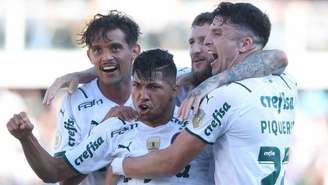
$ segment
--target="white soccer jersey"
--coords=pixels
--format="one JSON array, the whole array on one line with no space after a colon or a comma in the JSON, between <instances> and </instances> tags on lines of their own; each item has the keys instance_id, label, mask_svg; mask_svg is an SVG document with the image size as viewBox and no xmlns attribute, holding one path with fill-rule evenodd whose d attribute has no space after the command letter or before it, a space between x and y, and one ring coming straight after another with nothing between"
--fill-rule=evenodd
<instances>
[{"instance_id":1,"label":"white soccer jersey","mask_svg":"<svg viewBox=\"0 0 328 185\"><path fill-rule=\"evenodd\" d=\"M65 152L70 150L77 146L83 139L88 136L92 128L98 125L103 119L108 112L112 107L117 106L117 104L103 96L97 84L97 78L79 88L71 95L67 95L63 101L58 118L57 131L57 135L55 147L55 156L62 156ZM87 176L81 184L85 185L92 184L103 184L104 179L105 175L105 169L103 169ZM127 106L132 106L132 101L130 97L129 100L124 104Z\"/></svg>"},{"instance_id":2,"label":"white soccer jersey","mask_svg":"<svg viewBox=\"0 0 328 185\"><path fill-rule=\"evenodd\" d=\"M297 94L296 83L288 76L284 74L279 76L269 76L261 78L255 78L243 80L217 89L211 92L203 101L201 105L202 110L186 130L200 138L206 142L214 144L213 147L215 163L215 180L216 184L253 185L280 185L284 184L285 171L289 156L289 144L295 118L295 103Z\"/></svg>"},{"instance_id":3,"label":"white soccer jersey","mask_svg":"<svg viewBox=\"0 0 328 185\"><path fill-rule=\"evenodd\" d=\"M72 150L65 153L65 160L74 170L81 174L87 174L105 167L110 164L113 158L120 156L140 156L145 154L152 150L161 149L168 147L189 121L182 122L175 118L174 118L166 124L154 128L148 126L141 122L123 122L116 118L111 118L93 129L89 137L78 146ZM138 179L125 177L120 179L118 184L123 185L133 184L166 185L209 185L214 184L213 171L210 171L209 164L214 161L211 157L211 152L205 150L179 173L175 176L171 177L163 177L151 179Z\"/></svg>"}]
</instances>

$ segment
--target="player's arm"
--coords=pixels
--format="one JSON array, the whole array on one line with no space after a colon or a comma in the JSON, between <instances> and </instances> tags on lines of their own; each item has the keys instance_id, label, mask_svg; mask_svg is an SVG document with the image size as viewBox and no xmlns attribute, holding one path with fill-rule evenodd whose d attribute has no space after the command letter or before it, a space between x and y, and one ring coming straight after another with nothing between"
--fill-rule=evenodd
<instances>
[{"instance_id":1,"label":"player's arm","mask_svg":"<svg viewBox=\"0 0 328 185\"><path fill-rule=\"evenodd\" d=\"M222 72L218 74L214 75L203 82L189 93L188 97L183 101L180 107L178 115L181 119L186 119L192 106L194 110L194 114L198 112L199 105L201 101L208 93L217 88L234 81L237 81L249 78L260 77L272 74L281 74L285 69L288 63L287 56L283 51L279 50L262 50L254 52L247 57L241 62Z\"/></svg>"},{"instance_id":2,"label":"player's arm","mask_svg":"<svg viewBox=\"0 0 328 185\"><path fill-rule=\"evenodd\" d=\"M10 133L19 140L23 148L24 153L27 160L31 167L38 176L45 182L56 182L76 175L76 172L71 169L62 158L57 158L53 157L44 149L42 147L32 133L33 126L24 112L19 113L21 114L14 115L14 117L10 119L8 123L7 122L7 127Z\"/></svg>"},{"instance_id":3,"label":"player's arm","mask_svg":"<svg viewBox=\"0 0 328 185\"><path fill-rule=\"evenodd\" d=\"M77 88L79 83L87 83L91 81L97 77L96 72L94 67L93 67L86 70L77 72L69 73L63 76L57 78L50 86L47 90L44 97L43 102L43 104L48 105L49 105L54 98L56 94L61 88L65 88L66 87L68 88L68 92L70 93L74 92Z\"/></svg>"},{"instance_id":4,"label":"player's arm","mask_svg":"<svg viewBox=\"0 0 328 185\"><path fill-rule=\"evenodd\" d=\"M124 175L129 177L144 178L144 177L148 178L160 176L171 176L176 174L184 168L206 145L202 140L192 135L186 131L183 131L177 138L172 145L165 149L152 152L146 155L139 157L135 157L127 158L122 161L122 158L117 158L112 162L112 166L114 174L120 175ZM123 163L123 169L121 168Z\"/></svg>"},{"instance_id":5,"label":"player's arm","mask_svg":"<svg viewBox=\"0 0 328 185\"><path fill-rule=\"evenodd\" d=\"M59 184L62 185L77 185L81 183L86 176L87 175L78 175L76 176L75 176L60 182Z\"/></svg>"}]
</instances>

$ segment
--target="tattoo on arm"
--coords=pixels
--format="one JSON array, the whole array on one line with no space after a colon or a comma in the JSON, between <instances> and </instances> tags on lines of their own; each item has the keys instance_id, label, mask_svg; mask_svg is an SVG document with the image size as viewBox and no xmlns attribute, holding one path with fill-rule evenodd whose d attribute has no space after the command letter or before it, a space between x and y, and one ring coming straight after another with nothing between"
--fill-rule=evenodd
<instances>
[{"instance_id":1,"label":"tattoo on arm","mask_svg":"<svg viewBox=\"0 0 328 185\"><path fill-rule=\"evenodd\" d=\"M277 50L268 50L262 51L262 50L253 53L246 58L245 59L245 60L233 66L224 73L226 73L227 83L253 77L261 77L272 74L280 74L283 72L287 65L287 59L284 52Z\"/></svg>"}]
</instances>

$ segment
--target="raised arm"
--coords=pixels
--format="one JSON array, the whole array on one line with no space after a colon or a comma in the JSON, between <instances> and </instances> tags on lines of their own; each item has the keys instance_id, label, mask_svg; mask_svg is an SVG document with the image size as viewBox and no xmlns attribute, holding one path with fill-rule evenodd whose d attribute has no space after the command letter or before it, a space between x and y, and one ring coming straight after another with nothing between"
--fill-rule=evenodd
<instances>
[{"instance_id":1,"label":"raised arm","mask_svg":"<svg viewBox=\"0 0 328 185\"><path fill-rule=\"evenodd\" d=\"M149 178L161 176L171 176L176 174L184 168L195 156L201 152L201 151L206 145L203 141L192 135L186 131L182 131L172 145L165 149L152 152L144 156L127 158L123 160L123 158L117 158L113 160L112 164L112 169L114 174L119 175L124 175L128 177L145 178Z\"/></svg>"},{"instance_id":2,"label":"raised arm","mask_svg":"<svg viewBox=\"0 0 328 185\"><path fill-rule=\"evenodd\" d=\"M279 50L261 50L255 52L250 55L243 61L222 72L211 77L204 81L198 86L191 91L187 97L182 103L179 110L178 114L181 119L186 119L188 115L191 108L193 108L194 114L196 114L198 110L201 100L210 92L215 89L231 82L245 79L249 78L260 77L266 76L272 74L281 74L285 69L288 63L286 55L283 51Z\"/></svg>"},{"instance_id":3,"label":"raised arm","mask_svg":"<svg viewBox=\"0 0 328 185\"><path fill-rule=\"evenodd\" d=\"M14 115L14 117L10 119L8 123L7 122L7 127L10 133L19 140L23 148L24 153L27 160L34 172L45 182L51 183L59 181L77 175L77 173L70 168L65 162L63 158L57 158L53 157L44 149L42 147L32 133L33 127L27 116L25 112L21 112L21 113Z\"/></svg>"},{"instance_id":4,"label":"raised arm","mask_svg":"<svg viewBox=\"0 0 328 185\"><path fill-rule=\"evenodd\" d=\"M96 72L94 67L88 69L83 71L70 73L63 76L57 78L50 86L47 90L44 97L43 102L43 104L48 105L49 105L56 95L56 93L62 88L68 87L68 92L70 93L74 92L77 88L79 83L87 83L96 78L97 77Z\"/></svg>"}]
</instances>

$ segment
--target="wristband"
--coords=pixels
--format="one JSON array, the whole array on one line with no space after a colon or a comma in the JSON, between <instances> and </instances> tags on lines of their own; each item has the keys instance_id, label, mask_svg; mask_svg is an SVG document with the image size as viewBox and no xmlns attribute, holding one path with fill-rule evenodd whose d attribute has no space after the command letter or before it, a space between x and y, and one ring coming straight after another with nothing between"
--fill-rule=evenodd
<instances>
[{"instance_id":1,"label":"wristband","mask_svg":"<svg viewBox=\"0 0 328 185\"><path fill-rule=\"evenodd\" d=\"M123 162L125 158L121 157L118 157L114 159L111 164L112 169L113 173L113 174L118 175L125 175L124 173L123 166Z\"/></svg>"}]
</instances>

